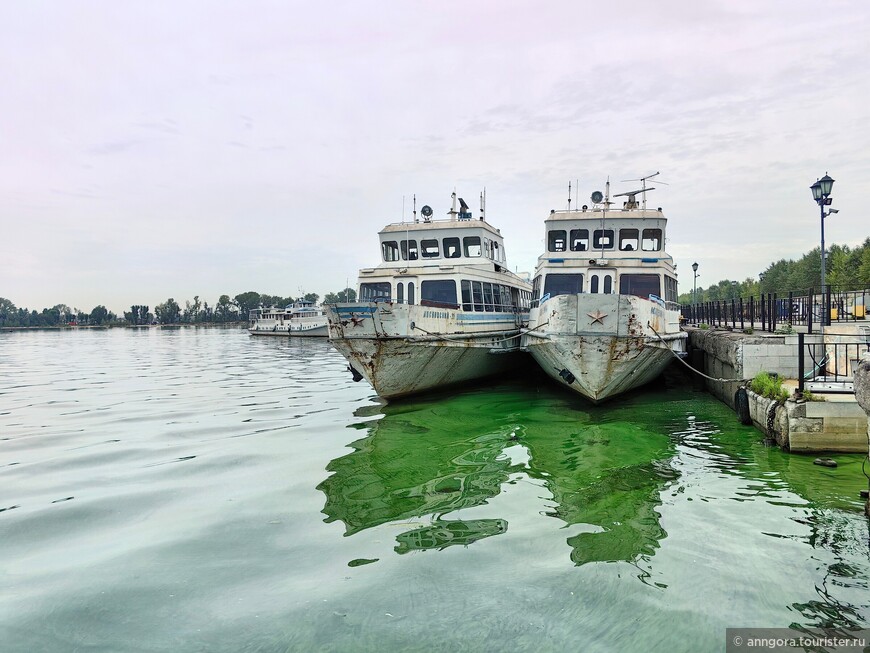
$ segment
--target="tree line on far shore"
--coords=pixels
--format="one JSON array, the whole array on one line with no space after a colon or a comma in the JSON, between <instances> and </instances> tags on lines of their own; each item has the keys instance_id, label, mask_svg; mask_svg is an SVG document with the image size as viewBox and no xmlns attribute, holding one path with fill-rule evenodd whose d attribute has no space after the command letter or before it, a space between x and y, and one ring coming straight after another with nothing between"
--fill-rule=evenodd
<instances>
[{"instance_id":1,"label":"tree line on far shore","mask_svg":"<svg viewBox=\"0 0 870 653\"><path fill-rule=\"evenodd\" d=\"M748 278L741 282L726 279L705 288L698 286L696 293L697 302L756 297L764 293L777 293L780 297L787 296L789 292L804 293L811 289L820 293L821 277L821 248L817 247L796 260L783 259L771 264L760 274L758 279ZM826 249L826 284L838 290L857 290L870 288L870 237L854 249L844 245L833 245ZM687 305L692 303L692 290L680 295L678 300L680 304ZM693 271L682 271L681 283L685 288L687 278L691 288ZM703 272L703 267L699 267L699 272Z\"/></svg>"},{"instance_id":2,"label":"tree line on far shore","mask_svg":"<svg viewBox=\"0 0 870 653\"><path fill-rule=\"evenodd\" d=\"M317 303L320 297L317 293L308 293L300 297L271 295L249 291L232 297L224 294L212 305L196 296L192 300L186 300L182 307L173 297L153 307L153 311L149 305L133 304L121 317L100 304L87 312L61 304L39 311L16 307L11 300L0 297L0 327L52 327L72 325L91 326L126 326L130 325L232 323L247 320L250 310L261 307L276 307L283 308L301 300ZM356 300L356 292L349 287L339 291L327 293L323 299L323 303L335 303Z\"/></svg>"}]
</instances>

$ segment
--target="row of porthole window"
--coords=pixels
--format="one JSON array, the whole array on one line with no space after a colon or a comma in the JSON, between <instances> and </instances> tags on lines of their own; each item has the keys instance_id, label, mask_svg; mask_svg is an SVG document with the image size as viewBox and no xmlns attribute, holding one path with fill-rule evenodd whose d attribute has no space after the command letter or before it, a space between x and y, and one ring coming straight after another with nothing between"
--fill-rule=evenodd
<instances>
[{"instance_id":1,"label":"row of porthole window","mask_svg":"<svg viewBox=\"0 0 870 653\"><path fill-rule=\"evenodd\" d=\"M628 229L619 229L619 251L660 251L662 247L662 229ZM549 230L548 235L548 252L577 251L586 251L590 249L590 234L588 229L574 229L570 230ZM593 231L591 249L598 250L605 249L613 249L615 245L615 229L598 229Z\"/></svg>"},{"instance_id":2,"label":"row of porthole window","mask_svg":"<svg viewBox=\"0 0 870 653\"><path fill-rule=\"evenodd\" d=\"M419 258L430 259L446 258L453 259L464 257L469 258L478 258L482 256L500 263L504 263L506 259L503 245L496 241L485 237L475 236L467 236L461 239L457 237L448 237L440 240L435 238L417 241L412 239L396 241L382 241L382 257L385 262L406 261L418 260Z\"/></svg>"}]
</instances>

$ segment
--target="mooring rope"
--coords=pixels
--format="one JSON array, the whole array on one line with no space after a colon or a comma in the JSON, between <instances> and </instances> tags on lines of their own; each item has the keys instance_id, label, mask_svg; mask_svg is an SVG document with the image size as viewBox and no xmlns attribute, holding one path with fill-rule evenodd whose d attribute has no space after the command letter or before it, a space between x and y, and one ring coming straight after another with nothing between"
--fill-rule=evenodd
<instances>
[{"instance_id":1,"label":"mooring rope","mask_svg":"<svg viewBox=\"0 0 870 653\"><path fill-rule=\"evenodd\" d=\"M428 331L412 322L410 327L413 329L419 330L437 339L454 342L466 343L470 343L480 339L482 337L486 337L485 332L480 334L469 334L472 336L478 336L477 338L471 337L463 337L455 338L441 334ZM500 339L491 341L489 344L495 344L515 339L521 336L521 331L518 329L515 335Z\"/></svg>"},{"instance_id":2,"label":"mooring rope","mask_svg":"<svg viewBox=\"0 0 870 653\"><path fill-rule=\"evenodd\" d=\"M703 377L712 381L719 382L742 382L744 383L749 382L753 379L738 379L716 378L707 375L694 368L679 356L668 345L668 349L676 359L690 370ZM651 329L656 336L663 344L667 345L667 343L648 322L647 326Z\"/></svg>"}]
</instances>

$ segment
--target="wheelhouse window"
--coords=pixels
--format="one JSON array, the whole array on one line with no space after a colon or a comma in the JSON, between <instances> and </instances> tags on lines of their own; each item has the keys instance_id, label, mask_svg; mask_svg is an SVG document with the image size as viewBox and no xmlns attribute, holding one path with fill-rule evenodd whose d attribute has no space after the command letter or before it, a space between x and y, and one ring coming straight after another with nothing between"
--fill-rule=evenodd
<instances>
[{"instance_id":1,"label":"wheelhouse window","mask_svg":"<svg viewBox=\"0 0 870 653\"><path fill-rule=\"evenodd\" d=\"M420 297L421 295L421 305L442 307L447 308L458 308L456 285L455 281L451 280L430 280L421 282Z\"/></svg>"},{"instance_id":2,"label":"wheelhouse window","mask_svg":"<svg viewBox=\"0 0 870 653\"><path fill-rule=\"evenodd\" d=\"M481 241L479 236L467 236L463 238L464 250L465 256L470 258L479 257L481 256Z\"/></svg>"},{"instance_id":3,"label":"wheelhouse window","mask_svg":"<svg viewBox=\"0 0 870 653\"><path fill-rule=\"evenodd\" d=\"M489 259L493 258L492 257L492 242L487 238L485 236L483 240L484 244L484 256Z\"/></svg>"},{"instance_id":4,"label":"wheelhouse window","mask_svg":"<svg viewBox=\"0 0 870 653\"><path fill-rule=\"evenodd\" d=\"M383 241L382 246L383 260L387 262L399 261L399 249L397 241Z\"/></svg>"},{"instance_id":5,"label":"wheelhouse window","mask_svg":"<svg viewBox=\"0 0 870 653\"><path fill-rule=\"evenodd\" d=\"M396 289L396 299L397 303L404 303L404 283L398 282Z\"/></svg>"},{"instance_id":6,"label":"wheelhouse window","mask_svg":"<svg viewBox=\"0 0 870 653\"><path fill-rule=\"evenodd\" d=\"M589 233L588 229L574 229L570 231L570 247L571 251L586 251L589 247Z\"/></svg>"},{"instance_id":7,"label":"wheelhouse window","mask_svg":"<svg viewBox=\"0 0 870 653\"><path fill-rule=\"evenodd\" d=\"M550 297L566 294L577 294L582 292L583 282L583 274L573 274L555 273L553 274L547 274L545 278L544 289L544 295L550 295Z\"/></svg>"},{"instance_id":8,"label":"wheelhouse window","mask_svg":"<svg viewBox=\"0 0 870 653\"><path fill-rule=\"evenodd\" d=\"M624 251L638 251L639 243L638 241L639 233L637 229L621 229L619 232L619 250Z\"/></svg>"},{"instance_id":9,"label":"wheelhouse window","mask_svg":"<svg viewBox=\"0 0 870 653\"><path fill-rule=\"evenodd\" d=\"M360 301L367 302L382 302L391 300L391 284L388 282L379 282L377 283L362 283L360 286Z\"/></svg>"},{"instance_id":10,"label":"wheelhouse window","mask_svg":"<svg viewBox=\"0 0 870 653\"><path fill-rule=\"evenodd\" d=\"M548 232L548 251L553 252L559 252L566 251L566 230L552 230Z\"/></svg>"},{"instance_id":11,"label":"wheelhouse window","mask_svg":"<svg viewBox=\"0 0 870 653\"><path fill-rule=\"evenodd\" d=\"M419 255L417 241L415 240L402 240L400 243L402 260L417 260Z\"/></svg>"},{"instance_id":12,"label":"wheelhouse window","mask_svg":"<svg viewBox=\"0 0 870 653\"><path fill-rule=\"evenodd\" d=\"M445 258L460 258L461 254L460 239L456 237L443 238L443 249Z\"/></svg>"},{"instance_id":13,"label":"wheelhouse window","mask_svg":"<svg viewBox=\"0 0 870 653\"><path fill-rule=\"evenodd\" d=\"M653 274L621 274L619 281L620 294L626 295L630 295L647 298L651 295L661 296L661 287L660 276Z\"/></svg>"},{"instance_id":14,"label":"wheelhouse window","mask_svg":"<svg viewBox=\"0 0 870 653\"><path fill-rule=\"evenodd\" d=\"M499 245L497 241L493 241L492 245L493 249L493 259L499 262L503 260L501 254Z\"/></svg>"},{"instance_id":15,"label":"wheelhouse window","mask_svg":"<svg viewBox=\"0 0 870 653\"><path fill-rule=\"evenodd\" d=\"M536 307L539 303L541 287L541 276L539 275L534 277L533 281L532 296L532 307Z\"/></svg>"},{"instance_id":16,"label":"wheelhouse window","mask_svg":"<svg viewBox=\"0 0 870 653\"><path fill-rule=\"evenodd\" d=\"M677 288L677 280L671 277L665 276L665 295L664 300L672 302L677 302L678 293Z\"/></svg>"},{"instance_id":17,"label":"wheelhouse window","mask_svg":"<svg viewBox=\"0 0 870 653\"><path fill-rule=\"evenodd\" d=\"M614 231L611 229L599 230L594 230L593 237L593 247L596 249L612 249L614 246Z\"/></svg>"},{"instance_id":18,"label":"wheelhouse window","mask_svg":"<svg viewBox=\"0 0 870 653\"><path fill-rule=\"evenodd\" d=\"M644 229L642 233L642 247L643 251L658 251L661 249L662 235L662 229Z\"/></svg>"},{"instance_id":19,"label":"wheelhouse window","mask_svg":"<svg viewBox=\"0 0 870 653\"><path fill-rule=\"evenodd\" d=\"M436 239L425 239L427 240L422 240L420 244L423 258L437 258L440 256L439 241Z\"/></svg>"}]
</instances>

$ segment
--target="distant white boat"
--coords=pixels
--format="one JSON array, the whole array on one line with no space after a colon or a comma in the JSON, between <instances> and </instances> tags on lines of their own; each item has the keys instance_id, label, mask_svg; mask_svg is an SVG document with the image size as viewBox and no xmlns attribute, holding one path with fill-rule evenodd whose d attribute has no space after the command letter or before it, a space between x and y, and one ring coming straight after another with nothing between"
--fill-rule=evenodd
<instances>
[{"instance_id":1,"label":"distant white boat","mask_svg":"<svg viewBox=\"0 0 870 653\"><path fill-rule=\"evenodd\" d=\"M531 285L508 270L501 232L482 218L474 220L465 202L459 197L460 210L456 211L456 193L448 220L431 220L432 211L427 205L420 211L424 219L411 222L386 225L379 234L382 263L359 271L358 302L326 305L331 343L347 358L355 380L366 379L380 396L387 398L404 396L502 373L524 362L519 352L520 328L526 324Z\"/></svg>"},{"instance_id":2,"label":"distant white boat","mask_svg":"<svg viewBox=\"0 0 870 653\"><path fill-rule=\"evenodd\" d=\"M650 210L638 206L635 196L653 190L648 188L619 195L627 198L622 209L611 209L608 181L606 195L594 192L592 209L552 211L545 221L546 251L539 257L534 279L529 326L523 337L523 346L552 378L596 403L652 381L678 355L685 355L687 334L680 329L680 308L677 302L677 279L672 257L665 252L666 220L660 209Z\"/></svg>"},{"instance_id":3,"label":"distant white boat","mask_svg":"<svg viewBox=\"0 0 870 653\"><path fill-rule=\"evenodd\" d=\"M289 337L287 336L327 337L328 333L326 313L323 308L305 300L299 300L283 309L273 307L253 309L249 313L249 332L253 335L278 336Z\"/></svg>"}]
</instances>

